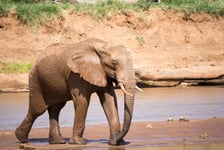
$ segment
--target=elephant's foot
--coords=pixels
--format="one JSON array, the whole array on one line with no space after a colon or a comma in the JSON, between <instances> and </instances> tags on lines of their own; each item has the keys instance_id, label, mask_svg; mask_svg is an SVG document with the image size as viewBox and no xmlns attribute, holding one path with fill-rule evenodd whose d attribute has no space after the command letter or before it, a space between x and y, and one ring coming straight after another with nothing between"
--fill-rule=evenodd
<instances>
[{"instance_id":1,"label":"elephant's foot","mask_svg":"<svg viewBox=\"0 0 224 150\"><path fill-rule=\"evenodd\" d=\"M49 144L65 144L66 142L64 138L60 135L56 135L58 136L49 136Z\"/></svg>"},{"instance_id":2,"label":"elephant's foot","mask_svg":"<svg viewBox=\"0 0 224 150\"><path fill-rule=\"evenodd\" d=\"M124 139L120 139L122 140L117 141L117 145L126 145L127 144Z\"/></svg>"},{"instance_id":3,"label":"elephant's foot","mask_svg":"<svg viewBox=\"0 0 224 150\"><path fill-rule=\"evenodd\" d=\"M86 141L82 138L80 137L74 136L70 138L69 143L69 144L73 144L84 145L86 144Z\"/></svg>"},{"instance_id":4,"label":"elephant's foot","mask_svg":"<svg viewBox=\"0 0 224 150\"><path fill-rule=\"evenodd\" d=\"M15 134L18 140L22 143L28 143L28 133L24 133L26 132L24 131L19 127L15 130Z\"/></svg>"},{"instance_id":5,"label":"elephant's foot","mask_svg":"<svg viewBox=\"0 0 224 150\"><path fill-rule=\"evenodd\" d=\"M110 140L108 143L109 145L116 146L125 145L126 144L125 140L122 139L118 141L111 139Z\"/></svg>"}]
</instances>

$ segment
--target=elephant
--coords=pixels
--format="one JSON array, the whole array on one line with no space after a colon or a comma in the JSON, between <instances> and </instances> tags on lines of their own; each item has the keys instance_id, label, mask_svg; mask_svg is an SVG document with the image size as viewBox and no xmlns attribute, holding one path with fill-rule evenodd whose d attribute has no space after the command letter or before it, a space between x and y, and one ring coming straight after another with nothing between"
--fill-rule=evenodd
<instances>
[{"instance_id":1,"label":"elephant","mask_svg":"<svg viewBox=\"0 0 224 150\"><path fill-rule=\"evenodd\" d=\"M114 45L100 39L95 38L91 38L72 44L54 44L46 48L46 50L38 57L29 74L29 107L25 118L20 125L15 131L15 135L21 143L27 143L29 133L36 118L42 114L47 110L49 115L49 144L65 144L66 142L60 131L59 118L60 111L69 100L73 101L75 113L72 136L69 140L69 144L77 144L84 145L86 142L83 137L86 117L91 95L93 93L97 94L106 116L109 125L110 133L110 137L108 141L108 145L121 145L125 144L124 137L128 132L131 124L133 113L136 85L135 74L130 53L130 52L124 45ZM124 94L124 113L123 126L121 127L119 119L116 94L114 90L116 86L121 88Z\"/></svg>"}]
</instances>

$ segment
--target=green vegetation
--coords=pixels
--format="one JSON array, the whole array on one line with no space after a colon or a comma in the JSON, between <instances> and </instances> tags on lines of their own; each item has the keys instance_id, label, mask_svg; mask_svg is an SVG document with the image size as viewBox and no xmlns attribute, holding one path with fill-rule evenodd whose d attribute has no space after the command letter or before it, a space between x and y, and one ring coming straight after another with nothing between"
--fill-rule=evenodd
<instances>
[{"instance_id":1,"label":"green vegetation","mask_svg":"<svg viewBox=\"0 0 224 150\"><path fill-rule=\"evenodd\" d=\"M56 16L60 14L60 9L58 6L51 3L40 4L36 3L30 3L26 4L21 4L17 5L16 10L16 15L18 19L27 24L30 25L38 26L44 22L44 21L49 20L50 20Z\"/></svg>"},{"instance_id":2,"label":"green vegetation","mask_svg":"<svg viewBox=\"0 0 224 150\"><path fill-rule=\"evenodd\" d=\"M203 12L212 14L216 16L224 16L224 0L161 0L161 3L155 3L154 0L139 0L135 3L127 3L122 0L109 0L105 1L101 0L96 0L97 2L93 4L89 3L90 4L78 3L68 3L67 0L63 0L59 3L54 3L50 0L45 0L45 2L39 3L35 2L35 0L0 0L0 16L6 16L9 12L13 12L17 18L26 24L33 26L40 26L43 22L55 18L53 17L62 16L63 18L63 10L70 11L88 14L93 16L94 18L99 19L105 16L109 12L113 14L119 12L123 10L127 10L144 11L153 7L158 7L164 9L174 9L184 11L187 15L191 13L198 13Z\"/></svg>"},{"instance_id":3,"label":"green vegetation","mask_svg":"<svg viewBox=\"0 0 224 150\"><path fill-rule=\"evenodd\" d=\"M216 16L224 16L224 0L162 0L162 3L160 7L167 8L168 8L185 11L187 14L190 13L198 13L202 12L209 13Z\"/></svg>"},{"instance_id":4,"label":"green vegetation","mask_svg":"<svg viewBox=\"0 0 224 150\"><path fill-rule=\"evenodd\" d=\"M138 45L143 46L145 43L144 37L140 36L137 36L136 39L136 41L140 44Z\"/></svg>"},{"instance_id":5,"label":"green vegetation","mask_svg":"<svg viewBox=\"0 0 224 150\"><path fill-rule=\"evenodd\" d=\"M32 66L32 64L30 63L20 63L14 62L10 62L8 63L0 63L0 73L28 73Z\"/></svg>"},{"instance_id":6,"label":"green vegetation","mask_svg":"<svg viewBox=\"0 0 224 150\"><path fill-rule=\"evenodd\" d=\"M7 16L7 15L10 10L12 6L6 3L3 3L1 0L0 2L0 17L3 16Z\"/></svg>"},{"instance_id":7,"label":"green vegetation","mask_svg":"<svg viewBox=\"0 0 224 150\"><path fill-rule=\"evenodd\" d=\"M93 18L99 19L106 15L108 12L112 13L116 13L121 11L122 10L133 10L137 11L140 10L140 6L139 8L136 4L125 3L124 1L116 0L112 0L102 1L98 0L95 4L76 4L71 7L73 10L78 12L92 15Z\"/></svg>"}]
</instances>

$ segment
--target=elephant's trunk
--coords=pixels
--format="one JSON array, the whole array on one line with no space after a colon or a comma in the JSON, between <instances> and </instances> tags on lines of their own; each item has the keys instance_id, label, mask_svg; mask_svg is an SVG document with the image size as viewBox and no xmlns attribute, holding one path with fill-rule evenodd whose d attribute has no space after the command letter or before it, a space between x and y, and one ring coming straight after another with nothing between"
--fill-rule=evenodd
<instances>
[{"instance_id":1,"label":"elephant's trunk","mask_svg":"<svg viewBox=\"0 0 224 150\"><path fill-rule=\"evenodd\" d=\"M128 84L125 84L124 82L124 87L127 92L126 94L124 91L124 115L123 126L121 132L117 137L117 141L118 141L122 140L125 135L126 135L129 130L131 124L133 113L134 100L135 90L135 81L133 78L133 82L132 82Z\"/></svg>"}]
</instances>

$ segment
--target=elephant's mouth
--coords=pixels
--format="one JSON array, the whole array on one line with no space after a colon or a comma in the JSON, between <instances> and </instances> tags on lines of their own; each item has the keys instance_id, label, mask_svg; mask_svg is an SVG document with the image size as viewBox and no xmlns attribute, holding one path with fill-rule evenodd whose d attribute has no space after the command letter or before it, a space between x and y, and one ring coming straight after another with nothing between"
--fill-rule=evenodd
<instances>
[{"instance_id":1,"label":"elephant's mouth","mask_svg":"<svg viewBox=\"0 0 224 150\"><path fill-rule=\"evenodd\" d=\"M115 85L116 88L118 85L118 80L117 82L116 78L111 78L111 80Z\"/></svg>"},{"instance_id":2,"label":"elephant's mouth","mask_svg":"<svg viewBox=\"0 0 224 150\"><path fill-rule=\"evenodd\" d=\"M123 93L125 94L133 97L133 95L126 90L124 86L123 82L117 81L116 79L112 78L112 82L114 83L116 87L120 87Z\"/></svg>"}]
</instances>

